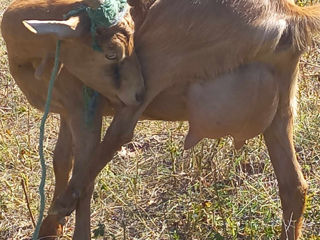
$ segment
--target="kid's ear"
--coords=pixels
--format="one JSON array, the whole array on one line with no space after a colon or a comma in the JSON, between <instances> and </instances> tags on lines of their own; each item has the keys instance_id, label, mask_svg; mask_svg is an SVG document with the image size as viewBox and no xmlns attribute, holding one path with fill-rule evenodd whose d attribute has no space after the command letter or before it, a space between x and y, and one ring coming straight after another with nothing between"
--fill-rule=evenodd
<instances>
[{"instance_id":1,"label":"kid's ear","mask_svg":"<svg viewBox=\"0 0 320 240\"><path fill-rule=\"evenodd\" d=\"M24 20L23 23L26 28L30 31L36 34L41 35L54 35L59 39L75 38L80 37L89 30L88 25L89 27L88 22L84 19L80 19L80 16L72 17L67 20L60 20L56 21L50 20Z\"/></svg>"}]
</instances>

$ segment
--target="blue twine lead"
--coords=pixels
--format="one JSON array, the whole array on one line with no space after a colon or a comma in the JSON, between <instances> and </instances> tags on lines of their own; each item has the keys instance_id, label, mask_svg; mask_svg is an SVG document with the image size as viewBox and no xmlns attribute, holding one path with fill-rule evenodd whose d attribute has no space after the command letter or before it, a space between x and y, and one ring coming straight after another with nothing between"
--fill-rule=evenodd
<instances>
[{"instance_id":1,"label":"blue twine lead","mask_svg":"<svg viewBox=\"0 0 320 240\"><path fill-rule=\"evenodd\" d=\"M44 139L45 124L50 110L50 105L52 97L52 92L54 84L55 79L56 79L59 68L59 59L60 55L61 41L59 40L57 41L56 50L54 64L49 83L47 97L45 105L45 109L41 122L40 128L39 147L39 152L41 164L42 173L41 180L39 187L40 202L40 206L39 215L34 233L32 238L33 240L37 240L40 230L40 228L44 214L45 204L45 190L44 190L46 178L46 165L44 157L43 145Z\"/></svg>"}]
</instances>

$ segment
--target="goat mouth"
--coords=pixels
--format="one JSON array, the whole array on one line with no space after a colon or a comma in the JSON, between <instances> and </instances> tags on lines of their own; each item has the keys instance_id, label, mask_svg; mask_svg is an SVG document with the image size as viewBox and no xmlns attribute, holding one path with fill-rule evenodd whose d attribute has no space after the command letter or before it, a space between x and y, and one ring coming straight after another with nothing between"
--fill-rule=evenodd
<instances>
[{"instance_id":1,"label":"goat mouth","mask_svg":"<svg viewBox=\"0 0 320 240\"><path fill-rule=\"evenodd\" d=\"M146 94L138 92L140 93L130 94L118 94L117 97L122 103L123 104L127 106L136 106L140 105L143 101L144 99L144 95Z\"/></svg>"},{"instance_id":2,"label":"goat mouth","mask_svg":"<svg viewBox=\"0 0 320 240\"><path fill-rule=\"evenodd\" d=\"M112 107L113 106L114 108L123 107L136 106L140 104L135 101L131 101L125 98L118 96L120 95L115 95L115 96L111 98L107 98L109 101Z\"/></svg>"}]
</instances>

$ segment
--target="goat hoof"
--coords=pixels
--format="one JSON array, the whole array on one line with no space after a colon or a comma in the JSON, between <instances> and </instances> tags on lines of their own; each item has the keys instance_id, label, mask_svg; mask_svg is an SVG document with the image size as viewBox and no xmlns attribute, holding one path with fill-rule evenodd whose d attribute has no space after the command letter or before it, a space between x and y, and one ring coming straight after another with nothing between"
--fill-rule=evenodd
<instances>
[{"instance_id":1,"label":"goat hoof","mask_svg":"<svg viewBox=\"0 0 320 240\"><path fill-rule=\"evenodd\" d=\"M63 224L61 224L61 218L59 221L59 217L56 215L48 215L43 221L41 225L39 236L39 239L49 240L53 240L56 239L63 234Z\"/></svg>"},{"instance_id":2,"label":"goat hoof","mask_svg":"<svg viewBox=\"0 0 320 240\"><path fill-rule=\"evenodd\" d=\"M80 194L77 193L79 192L73 191L68 191L62 196L57 198L55 202L53 207L49 210L49 215L52 215L59 216L59 219L61 219L65 217L65 216L69 216L75 209L79 198L80 198Z\"/></svg>"},{"instance_id":3,"label":"goat hoof","mask_svg":"<svg viewBox=\"0 0 320 240\"><path fill-rule=\"evenodd\" d=\"M59 222L63 227L66 223L66 218L61 218L59 221Z\"/></svg>"}]
</instances>

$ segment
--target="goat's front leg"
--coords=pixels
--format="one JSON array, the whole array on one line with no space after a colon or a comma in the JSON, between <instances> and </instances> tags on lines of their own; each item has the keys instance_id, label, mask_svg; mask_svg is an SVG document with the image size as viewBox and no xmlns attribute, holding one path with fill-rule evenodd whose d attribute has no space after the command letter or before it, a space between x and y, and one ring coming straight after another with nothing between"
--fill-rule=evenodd
<instances>
[{"instance_id":1,"label":"goat's front leg","mask_svg":"<svg viewBox=\"0 0 320 240\"><path fill-rule=\"evenodd\" d=\"M66 190L57 200L52 210L52 213L62 218L72 212L75 208L79 199L86 194L92 185L96 177L106 164L111 161L116 152L120 149L122 145L128 142L132 139L136 124L142 114L146 108L154 98L156 96L164 89L170 85L169 81L167 85L160 81L161 79L156 78L149 82L149 89L145 97L145 101L139 106L122 106L117 109L112 122L105 135L104 139L99 145L94 155L89 157L90 161L86 161L84 166L77 173L73 175Z\"/></svg>"},{"instance_id":2,"label":"goat's front leg","mask_svg":"<svg viewBox=\"0 0 320 240\"><path fill-rule=\"evenodd\" d=\"M293 122L292 111L290 107L285 107L279 109L270 127L265 131L264 136L275 172L278 182L283 213L283 223L281 236L281 240L297 240L301 234L301 226L303 222L303 214L305 206L305 200L307 188L307 184L304 178L299 164L296 158L293 143Z\"/></svg>"},{"instance_id":3,"label":"goat's front leg","mask_svg":"<svg viewBox=\"0 0 320 240\"><path fill-rule=\"evenodd\" d=\"M82 113L78 118L72 117L69 124L72 132L73 141L74 145L74 151L75 157L74 166L72 174L72 178L82 178L82 172L86 170L87 163L94 155L100 142L101 136L102 114L98 111L96 111L95 115L89 125L85 123L84 118ZM90 204L94 186L93 180L88 187L88 191L84 194L79 199L76 206L76 221L73 239L80 240L86 240L91 238L90 221Z\"/></svg>"},{"instance_id":4,"label":"goat's front leg","mask_svg":"<svg viewBox=\"0 0 320 240\"><path fill-rule=\"evenodd\" d=\"M124 107L117 111L110 126L107 131L103 140L99 145L96 152L93 155L90 161L83 161L82 167L77 169L74 173L65 192L60 196L58 198L51 213L58 216L63 217L70 214L76 207L79 199L81 200L84 196L86 196L95 179L98 174L109 161L111 161L114 155L120 148L124 144L131 140L135 126L142 112L136 107ZM88 155L86 159L90 159Z\"/></svg>"},{"instance_id":5,"label":"goat's front leg","mask_svg":"<svg viewBox=\"0 0 320 240\"><path fill-rule=\"evenodd\" d=\"M72 161L73 157L72 146L72 138L70 129L64 117L61 115L60 123L60 127L58 139L55 148L53 156L53 165L55 177L55 187L53 199L51 205L52 207L55 200L66 188L69 180L69 176L72 168ZM42 223L39 235L40 238L49 240L52 239L56 239L56 237L62 234L62 221L55 216L48 215Z\"/></svg>"}]
</instances>

